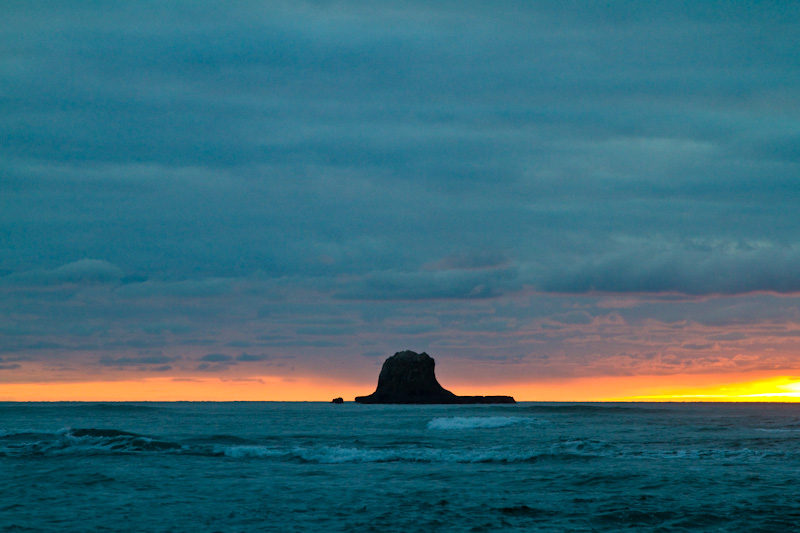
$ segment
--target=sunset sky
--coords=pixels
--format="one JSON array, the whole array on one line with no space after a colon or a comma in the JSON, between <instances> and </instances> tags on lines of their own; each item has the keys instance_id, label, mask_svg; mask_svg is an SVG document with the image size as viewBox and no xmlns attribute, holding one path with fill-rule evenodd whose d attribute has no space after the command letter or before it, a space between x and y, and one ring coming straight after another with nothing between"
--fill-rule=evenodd
<instances>
[{"instance_id":1,"label":"sunset sky","mask_svg":"<svg viewBox=\"0 0 800 533\"><path fill-rule=\"evenodd\" d=\"M800 395L800 2L363 1L113 2L5 0L0 8L0 400L325 400L371 393L383 360L399 350L425 351L435 358L441 384L460 394L512 394L519 400L698 399L792 399Z\"/></svg>"}]
</instances>

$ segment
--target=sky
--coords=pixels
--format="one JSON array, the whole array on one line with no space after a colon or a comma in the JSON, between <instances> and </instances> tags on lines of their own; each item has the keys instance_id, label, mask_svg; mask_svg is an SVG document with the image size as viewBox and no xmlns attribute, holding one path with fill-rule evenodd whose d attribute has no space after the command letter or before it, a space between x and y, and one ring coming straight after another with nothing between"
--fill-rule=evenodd
<instances>
[{"instance_id":1,"label":"sky","mask_svg":"<svg viewBox=\"0 0 800 533\"><path fill-rule=\"evenodd\" d=\"M135 2L5 0L0 12L0 400L59 399L210 399L323 400L371 393L384 359L400 350L427 351L437 362L437 375L444 386L460 394L512 394L523 400L597 400L623 398L793 397L800 390L800 1L611 2L543 1L149 1Z\"/></svg>"}]
</instances>

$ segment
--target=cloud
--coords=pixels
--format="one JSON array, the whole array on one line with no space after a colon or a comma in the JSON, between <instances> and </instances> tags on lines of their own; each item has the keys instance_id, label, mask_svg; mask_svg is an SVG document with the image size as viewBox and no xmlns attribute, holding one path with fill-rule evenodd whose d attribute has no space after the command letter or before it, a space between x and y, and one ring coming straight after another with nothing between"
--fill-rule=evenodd
<instances>
[{"instance_id":1,"label":"cloud","mask_svg":"<svg viewBox=\"0 0 800 533\"><path fill-rule=\"evenodd\" d=\"M319 326L308 326L297 328L296 333L300 335L329 336L333 336L354 335L357 330L352 327Z\"/></svg>"},{"instance_id":2,"label":"cloud","mask_svg":"<svg viewBox=\"0 0 800 533\"><path fill-rule=\"evenodd\" d=\"M404 325L390 326L391 332L396 334L405 335L417 335L435 332L440 330L441 326L438 324L408 324Z\"/></svg>"},{"instance_id":3,"label":"cloud","mask_svg":"<svg viewBox=\"0 0 800 533\"><path fill-rule=\"evenodd\" d=\"M119 296L129 298L167 297L188 298L197 298L221 296L230 293L233 289L234 280L226 279L207 279L197 280L186 280L167 282L149 281L127 284L121 287L116 291Z\"/></svg>"},{"instance_id":4,"label":"cloud","mask_svg":"<svg viewBox=\"0 0 800 533\"><path fill-rule=\"evenodd\" d=\"M236 357L236 361L241 362L255 362L264 361L272 359L269 355L265 354L254 354L242 353Z\"/></svg>"},{"instance_id":5,"label":"cloud","mask_svg":"<svg viewBox=\"0 0 800 533\"><path fill-rule=\"evenodd\" d=\"M162 365L176 360L176 358L160 355L153 355L149 356L129 357L122 357L114 358L106 356L102 357L98 362L101 366L122 367L152 365Z\"/></svg>"},{"instance_id":6,"label":"cloud","mask_svg":"<svg viewBox=\"0 0 800 533\"><path fill-rule=\"evenodd\" d=\"M45 285L43 286L67 284L91 285L95 284L118 283L126 275L120 268L104 260L92 259L81 259L50 270L38 269L10 274L1 280L7 284L14 285Z\"/></svg>"},{"instance_id":7,"label":"cloud","mask_svg":"<svg viewBox=\"0 0 800 533\"><path fill-rule=\"evenodd\" d=\"M592 321L592 316L588 313L584 311L572 311L567 313L555 314L549 318L553 321L562 324L590 324Z\"/></svg>"},{"instance_id":8,"label":"cloud","mask_svg":"<svg viewBox=\"0 0 800 533\"><path fill-rule=\"evenodd\" d=\"M532 376L637 369L727 368L736 352L750 356L751 343L790 348L800 311L799 140L799 7L785 3L688 3L667 9L655 3L581 3L570 0L492 5L473 2L390 2L376 9L351 0L333 3L275 1L267 4L183 2L154 6L11 3L0 21L4 50L0 63L4 98L0 103L0 308L1 350L92 371L99 365L164 372L177 361L191 361L203 372L286 358L303 371L320 367L324 358L395 352L410 337L424 348L474 361L507 361ZM341 365L348 380L372 359ZM706 357L704 346L717 343L732 351ZM169 356L138 353L136 348L154 348Z\"/></svg>"},{"instance_id":9,"label":"cloud","mask_svg":"<svg viewBox=\"0 0 800 533\"><path fill-rule=\"evenodd\" d=\"M505 268L509 267L509 260L503 252L484 250L477 250L468 252L464 251L451 254L444 258L426 267L431 270L475 270Z\"/></svg>"},{"instance_id":10,"label":"cloud","mask_svg":"<svg viewBox=\"0 0 800 533\"><path fill-rule=\"evenodd\" d=\"M619 251L587 258L574 265L565 265L558 271L546 272L536 283L541 290L574 293L595 291L615 293L636 292L674 292L692 295L715 294L740 294L758 291L793 293L800 290L800 247L767 245L757 246L725 242L699 246L675 243L671 246L652 241L624 244Z\"/></svg>"},{"instance_id":11,"label":"cloud","mask_svg":"<svg viewBox=\"0 0 800 533\"><path fill-rule=\"evenodd\" d=\"M229 369L230 363L215 363L217 364L209 363L202 363L199 365L197 365L195 369L202 372L223 372Z\"/></svg>"},{"instance_id":12,"label":"cloud","mask_svg":"<svg viewBox=\"0 0 800 533\"><path fill-rule=\"evenodd\" d=\"M194 368L198 371L205 372L222 372L227 370L232 366L237 365L237 363L240 359L227 354L217 353L209 353L197 359L202 362Z\"/></svg>"},{"instance_id":13,"label":"cloud","mask_svg":"<svg viewBox=\"0 0 800 533\"><path fill-rule=\"evenodd\" d=\"M56 350L69 349L71 345L46 341L36 341L28 343L7 344L6 346L0 347L0 353L14 353L36 351L43 351Z\"/></svg>"},{"instance_id":14,"label":"cloud","mask_svg":"<svg viewBox=\"0 0 800 533\"><path fill-rule=\"evenodd\" d=\"M216 353L212 353L203 356L198 360L206 362L220 363L233 364L234 359L232 356L223 354Z\"/></svg>"},{"instance_id":15,"label":"cloud","mask_svg":"<svg viewBox=\"0 0 800 533\"><path fill-rule=\"evenodd\" d=\"M404 272L392 270L369 273L363 279L339 293L340 297L350 299L402 299L413 300L436 299L478 299L498 296L510 287L514 287L516 275L512 269L483 271L455 270Z\"/></svg>"}]
</instances>

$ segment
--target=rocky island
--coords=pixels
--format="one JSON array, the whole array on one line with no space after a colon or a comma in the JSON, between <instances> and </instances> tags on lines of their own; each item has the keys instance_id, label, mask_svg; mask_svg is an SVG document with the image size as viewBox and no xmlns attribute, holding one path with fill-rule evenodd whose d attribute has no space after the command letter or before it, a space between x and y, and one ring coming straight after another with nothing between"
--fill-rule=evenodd
<instances>
[{"instance_id":1,"label":"rocky island","mask_svg":"<svg viewBox=\"0 0 800 533\"><path fill-rule=\"evenodd\" d=\"M437 381L434 371L435 361L426 353L417 353L409 350L396 353L385 361L379 376L377 388L375 392L367 396L355 397L356 402L366 404L511 404L516 403L512 396L459 396L443 388Z\"/></svg>"}]
</instances>

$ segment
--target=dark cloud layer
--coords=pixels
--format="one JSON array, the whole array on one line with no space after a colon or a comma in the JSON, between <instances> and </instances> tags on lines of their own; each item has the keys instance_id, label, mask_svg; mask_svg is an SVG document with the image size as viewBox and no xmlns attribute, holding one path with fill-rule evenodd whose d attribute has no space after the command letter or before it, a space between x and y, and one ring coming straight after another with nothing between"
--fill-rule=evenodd
<instances>
[{"instance_id":1,"label":"dark cloud layer","mask_svg":"<svg viewBox=\"0 0 800 533\"><path fill-rule=\"evenodd\" d=\"M663 322L684 303L649 303L649 295L678 295L722 322L772 321L796 315L793 296L800 287L800 55L800 4L792 2L707 2L672 5L644 2L505 2L498 6L473 2L349 2L148 2L129 5L6 1L0 19L0 154L0 338L4 347L52 343L50 350L17 350L61 359L89 351L103 367L175 369L193 360L209 371L263 364L262 355L226 355L225 346L289 348L315 362L314 350L395 351L379 339L402 338L444 349L458 333L495 335L497 344L481 344L483 357L537 351L517 334L535 321L552 361L599 319L580 304L582 298L634 298L636 311ZM145 362L136 349L188 349L162 362ZM758 292L787 295L749 312L734 302L758 298ZM449 321L430 307L458 305L469 318ZM720 348L702 339L685 338L682 346L694 353ZM518 306L534 291L550 303L534 310ZM5 363L0 371L20 371L16 363Z\"/></svg>"}]
</instances>

